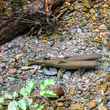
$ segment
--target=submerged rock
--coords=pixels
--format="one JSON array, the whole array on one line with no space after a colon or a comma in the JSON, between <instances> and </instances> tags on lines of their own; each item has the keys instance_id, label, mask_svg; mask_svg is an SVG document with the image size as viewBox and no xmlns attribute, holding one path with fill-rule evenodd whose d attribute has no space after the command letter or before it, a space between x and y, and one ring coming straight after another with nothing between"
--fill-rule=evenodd
<instances>
[{"instance_id":1,"label":"submerged rock","mask_svg":"<svg viewBox=\"0 0 110 110\"><path fill-rule=\"evenodd\" d=\"M46 69L48 68L43 68L43 72L45 75L54 76L52 75L57 75L57 69L56 68L52 68Z\"/></svg>"}]
</instances>

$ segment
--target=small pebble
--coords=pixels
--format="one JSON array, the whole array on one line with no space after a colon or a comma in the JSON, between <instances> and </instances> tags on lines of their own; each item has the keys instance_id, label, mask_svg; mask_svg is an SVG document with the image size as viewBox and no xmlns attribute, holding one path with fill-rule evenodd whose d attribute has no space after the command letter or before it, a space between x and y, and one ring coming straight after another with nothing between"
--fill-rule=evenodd
<instances>
[{"instance_id":1,"label":"small pebble","mask_svg":"<svg viewBox=\"0 0 110 110\"><path fill-rule=\"evenodd\" d=\"M91 100L88 105L89 108L92 109L96 108L97 105L96 100Z\"/></svg>"},{"instance_id":2,"label":"small pebble","mask_svg":"<svg viewBox=\"0 0 110 110\"><path fill-rule=\"evenodd\" d=\"M4 81L2 76L0 76L0 84L4 83L2 82Z\"/></svg>"},{"instance_id":3,"label":"small pebble","mask_svg":"<svg viewBox=\"0 0 110 110\"><path fill-rule=\"evenodd\" d=\"M101 24L99 27L100 30L107 30L107 26L105 24Z\"/></svg>"},{"instance_id":4,"label":"small pebble","mask_svg":"<svg viewBox=\"0 0 110 110\"><path fill-rule=\"evenodd\" d=\"M65 110L65 107L57 107L56 110Z\"/></svg>"},{"instance_id":5,"label":"small pebble","mask_svg":"<svg viewBox=\"0 0 110 110\"><path fill-rule=\"evenodd\" d=\"M58 102L56 105L59 107L63 107L64 105L64 103L62 102Z\"/></svg>"},{"instance_id":6,"label":"small pebble","mask_svg":"<svg viewBox=\"0 0 110 110\"><path fill-rule=\"evenodd\" d=\"M98 110L108 110L106 106L102 103L98 106Z\"/></svg>"},{"instance_id":7,"label":"small pebble","mask_svg":"<svg viewBox=\"0 0 110 110\"><path fill-rule=\"evenodd\" d=\"M77 28L77 32L80 33L83 31L79 28Z\"/></svg>"},{"instance_id":8,"label":"small pebble","mask_svg":"<svg viewBox=\"0 0 110 110\"><path fill-rule=\"evenodd\" d=\"M15 75L17 71L16 68L9 68L8 73L8 74L13 75Z\"/></svg>"},{"instance_id":9,"label":"small pebble","mask_svg":"<svg viewBox=\"0 0 110 110\"><path fill-rule=\"evenodd\" d=\"M73 104L71 104L70 110L84 110L84 108L81 104L77 103Z\"/></svg>"},{"instance_id":10,"label":"small pebble","mask_svg":"<svg viewBox=\"0 0 110 110\"><path fill-rule=\"evenodd\" d=\"M54 76L52 75L57 75L57 69L56 68L52 68L46 69L48 68L43 68L43 72L45 75Z\"/></svg>"},{"instance_id":11,"label":"small pebble","mask_svg":"<svg viewBox=\"0 0 110 110\"><path fill-rule=\"evenodd\" d=\"M67 70L63 76L63 79L68 80L70 77L71 79L71 72L68 71Z\"/></svg>"},{"instance_id":12,"label":"small pebble","mask_svg":"<svg viewBox=\"0 0 110 110\"><path fill-rule=\"evenodd\" d=\"M110 101L108 101L107 104L108 109L110 109Z\"/></svg>"}]
</instances>

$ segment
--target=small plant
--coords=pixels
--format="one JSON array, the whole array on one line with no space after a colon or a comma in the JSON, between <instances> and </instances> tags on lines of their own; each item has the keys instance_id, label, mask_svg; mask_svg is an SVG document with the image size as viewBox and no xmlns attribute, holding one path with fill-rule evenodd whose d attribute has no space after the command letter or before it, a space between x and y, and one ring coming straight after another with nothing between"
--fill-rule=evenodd
<instances>
[{"instance_id":1,"label":"small plant","mask_svg":"<svg viewBox=\"0 0 110 110\"><path fill-rule=\"evenodd\" d=\"M57 96L54 92L54 91L48 89L49 86L55 85L55 81L51 79L46 79L48 80L42 80L40 83L40 95L47 98L53 97L57 97Z\"/></svg>"},{"instance_id":2,"label":"small plant","mask_svg":"<svg viewBox=\"0 0 110 110\"><path fill-rule=\"evenodd\" d=\"M36 85L35 81L33 80L29 81L28 81L25 87L23 87L20 91L20 95L25 96L23 97L27 96L30 96L33 90L35 89Z\"/></svg>"},{"instance_id":3,"label":"small plant","mask_svg":"<svg viewBox=\"0 0 110 110\"><path fill-rule=\"evenodd\" d=\"M34 102L33 104L33 98L31 94L32 94L36 87L36 82L34 80L30 80L29 82L28 80L25 86L26 87L21 88L20 92L16 93L18 92L14 92L13 94L6 93L4 96L0 97L0 110L39 110L44 110L45 106L44 104L37 104ZM40 96L48 98L49 97L57 97L57 95L52 91L48 89L48 87L54 85L55 83L55 81L51 79L47 79L49 80L42 80L40 83ZM7 104L8 108L8 109L6 107Z\"/></svg>"}]
</instances>

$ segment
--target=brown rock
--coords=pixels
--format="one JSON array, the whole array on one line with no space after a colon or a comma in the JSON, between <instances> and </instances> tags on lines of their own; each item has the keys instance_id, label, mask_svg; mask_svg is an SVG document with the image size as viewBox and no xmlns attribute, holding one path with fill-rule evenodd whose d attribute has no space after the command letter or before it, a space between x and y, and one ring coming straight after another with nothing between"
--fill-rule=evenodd
<instances>
[{"instance_id":1,"label":"brown rock","mask_svg":"<svg viewBox=\"0 0 110 110\"><path fill-rule=\"evenodd\" d=\"M52 91L58 96L60 96L58 97L64 96L64 90L60 85L56 85L52 87Z\"/></svg>"},{"instance_id":2,"label":"brown rock","mask_svg":"<svg viewBox=\"0 0 110 110\"><path fill-rule=\"evenodd\" d=\"M57 107L56 110L65 110L65 107Z\"/></svg>"},{"instance_id":3,"label":"brown rock","mask_svg":"<svg viewBox=\"0 0 110 110\"><path fill-rule=\"evenodd\" d=\"M19 60L23 55L23 53L19 53L21 54L17 54L15 57L16 60Z\"/></svg>"},{"instance_id":4,"label":"brown rock","mask_svg":"<svg viewBox=\"0 0 110 110\"><path fill-rule=\"evenodd\" d=\"M69 91L68 95L70 96L74 96L76 93L75 88L71 87L70 89L69 87Z\"/></svg>"},{"instance_id":5,"label":"brown rock","mask_svg":"<svg viewBox=\"0 0 110 110\"><path fill-rule=\"evenodd\" d=\"M76 104L71 104L70 110L84 110L83 104L82 106L80 103L74 103Z\"/></svg>"},{"instance_id":6,"label":"brown rock","mask_svg":"<svg viewBox=\"0 0 110 110\"><path fill-rule=\"evenodd\" d=\"M97 85L97 88L96 88L98 92L101 92L102 94L106 92L108 88L108 84L105 82L102 83Z\"/></svg>"},{"instance_id":7,"label":"brown rock","mask_svg":"<svg viewBox=\"0 0 110 110\"><path fill-rule=\"evenodd\" d=\"M106 81L110 82L110 74L109 74L107 75L106 76Z\"/></svg>"},{"instance_id":8,"label":"brown rock","mask_svg":"<svg viewBox=\"0 0 110 110\"><path fill-rule=\"evenodd\" d=\"M64 103L62 102L57 102L56 106L57 104L57 107L64 107Z\"/></svg>"},{"instance_id":9,"label":"brown rock","mask_svg":"<svg viewBox=\"0 0 110 110\"><path fill-rule=\"evenodd\" d=\"M16 68L9 68L8 73L8 74L13 75L17 74L16 73Z\"/></svg>"},{"instance_id":10,"label":"brown rock","mask_svg":"<svg viewBox=\"0 0 110 110\"><path fill-rule=\"evenodd\" d=\"M98 29L93 30L96 32L100 32L100 30Z\"/></svg>"},{"instance_id":11,"label":"brown rock","mask_svg":"<svg viewBox=\"0 0 110 110\"><path fill-rule=\"evenodd\" d=\"M4 83L2 82L4 81L2 76L0 76L0 84Z\"/></svg>"},{"instance_id":12,"label":"brown rock","mask_svg":"<svg viewBox=\"0 0 110 110\"><path fill-rule=\"evenodd\" d=\"M99 26L99 29L102 30L107 30L107 28L105 24L103 24Z\"/></svg>"},{"instance_id":13,"label":"brown rock","mask_svg":"<svg viewBox=\"0 0 110 110\"><path fill-rule=\"evenodd\" d=\"M98 110L108 110L107 107L103 104L101 104L98 106Z\"/></svg>"},{"instance_id":14,"label":"brown rock","mask_svg":"<svg viewBox=\"0 0 110 110\"><path fill-rule=\"evenodd\" d=\"M22 80L27 80L28 78L28 74L24 73L22 73L20 77Z\"/></svg>"},{"instance_id":15,"label":"brown rock","mask_svg":"<svg viewBox=\"0 0 110 110\"><path fill-rule=\"evenodd\" d=\"M97 105L96 100L91 100L88 105L89 108L91 109L96 108Z\"/></svg>"}]
</instances>

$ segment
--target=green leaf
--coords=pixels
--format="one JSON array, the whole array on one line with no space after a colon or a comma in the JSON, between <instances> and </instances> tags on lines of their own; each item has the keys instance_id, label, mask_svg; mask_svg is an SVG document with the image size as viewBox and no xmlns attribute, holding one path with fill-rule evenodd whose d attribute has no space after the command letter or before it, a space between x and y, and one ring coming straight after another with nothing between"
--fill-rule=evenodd
<instances>
[{"instance_id":1,"label":"green leaf","mask_svg":"<svg viewBox=\"0 0 110 110\"><path fill-rule=\"evenodd\" d=\"M34 106L35 110L43 110L44 109L44 105L39 104L35 104Z\"/></svg>"},{"instance_id":2,"label":"green leaf","mask_svg":"<svg viewBox=\"0 0 110 110\"><path fill-rule=\"evenodd\" d=\"M41 96L49 98L47 97L57 97L57 96L54 92L49 90L44 90L46 91L41 91L40 94Z\"/></svg>"},{"instance_id":3,"label":"green leaf","mask_svg":"<svg viewBox=\"0 0 110 110\"><path fill-rule=\"evenodd\" d=\"M11 94L7 92L4 94L4 98L7 99L11 99L9 100L13 99L13 98L12 94Z\"/></svg>"},{"instance_id":4,"label":"green leaf","mask_svg":"<svg viewBox=\"0 0 110 110\"><path fill-rule=\"evenodd\" d=\"M36 86L36 84L34 80L30 80L32 81L28 81L25 87L23 87L20 91L20 95L25 96L23 97L27 96L30 96L33 90Z\"/></svg>"},{"instance_id":5,"label":"green leaf","mask_svg":"<svg viewBox=\"0 0 110 110\"><path fill-rule=\"evenodd\" d=\"M3 104L5 102L5 98L4 97L0 97L0 104Z\"/></svg>"},{"instance_id":6,"label":"green leaf","mask_svg":"<svg viewBox=\"0 0 110 110\"><path fill-rule=\"evenodd\" d=\"M40 89L43 90L47 88L48 86L56 84L54 83L56 82L52 79L48 79L46 80L42 80L40 83Z\"/></svg>"},{"instance_id":7,"label":"green leaf","mask_svg":"<svg viewBox=\"0 0 110 110\"><path fill-rule=\"evenodd\" d=\"M4 110L4 106L2 105L0 105L0 110Z\"/></svg>"},{"instance_id":8,"label":"green leaf","mask_svg":"<svg viewBox=\"0 0 110 110\"><path fill-rule=\"evenodd\" d=\"M8 106L8 110L19 110L18 105L19 104L15 101L11 101L13 102L10 102Z\"/></svg>"},{"instance_id":9,"label":"green leaf","mask_svg":"<svg viewBox=\"0 0 110 110\"><path fill-rule=\"evenodd\" d=\"M31 80L27 82L27 88L30 89L34 89L34 88L36 85L35 81L33 80Z\"/></svg>"},{"instance_id":10,"label":"green leaf","mask_svg":"<svg viewBox=\"0 0 110 110\"><path fill-rule=\"evenodd\" d=\"M18 105L20 109L21 110L26 110L30 107L28 106L31 106L32 102L32 99L26 98L24 99L22 99L18 101Z\"/></svg>"},{"instance_id":11,"label":"green leaf","mask_svg":"<svg viewBox=\"0 0 110 110\"><path fill-rule=\"evenodd\" d=\"M14 100L17 96L18 98L18 93L16 92L14 92L12 96L13 96Z\"/></svg>"},{"instance_id":12,"label":"green leaf","mask_svg":"<svg viewBox=\"0 0 110 110\"><path fill-rule=\"evenodd\" d=\"M20 91L20 95L25 96L23 97L30 95L30 93L29 95L26 89L26 88L23 87Z\"/></svg>"},{"instance_id":13,"label":"green leaf","mask_svg":"<svg viewBox=\"0 0 110 110\"><path fill-rule=\"evenodd\" d=\"M28 108L28 104L26 100L24 99L22 99L18 101L18 105L21 110L26 110Z\"/></svg>"},{"instance_id":14,"label":"green leaf","mask_svg":"<svg viewBox=\"0 0 110 110\"><path fill-rule=\"evenodd\" d=\"M26 98L26 100L28 104L28 106L32 106L31 105L33 101L31 98Z\"/></svg>"}]
</instances>

